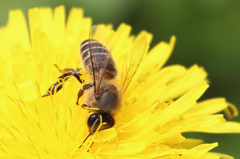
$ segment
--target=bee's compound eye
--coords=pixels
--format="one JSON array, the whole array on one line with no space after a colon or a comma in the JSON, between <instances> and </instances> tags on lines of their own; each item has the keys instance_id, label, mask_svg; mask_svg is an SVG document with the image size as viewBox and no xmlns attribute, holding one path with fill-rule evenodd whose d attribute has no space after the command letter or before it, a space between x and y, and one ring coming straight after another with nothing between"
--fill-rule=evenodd
<instances>
[{"instance_id":1,"label":"bee's compound eye","mask_svg":"<svg viewBox=\"0 0 240 159\"><path fill-rule=\"evenodd\" d=\"M88 122L87 123L90 130L94 124L97 125L95 124L99 125L99 123L100 119L99 114L91 114L88 119Z\"/></svg>"},{"instance_id":2,"label":"bee's compound eye","mask_svg":"<svg viewBox=\"0 0 240 159\"><path fill-rule=\"evenodd\" d=\"M101 130L113 127L114 123L114 118L109 114L101 114L102 118L102 122L107 123L101 127Z\"/></svg>"},{"instance_id":3,"label":"bee's compound eye","mask_svg":"<svg viewBox=\"0 0 240 159\"><path fill-rule=\"evenodd\" d=\"M88 122L87 122L90 133L92 131L96 131L100 123L100 114L91 114L88 119ZM103 124L99 130L103 130L109 128L110 128L114 125L114 121L113 117L109 114L101 114L102 120L102 122L106 123L104 126Z\"/></svg>"}]
</instances>

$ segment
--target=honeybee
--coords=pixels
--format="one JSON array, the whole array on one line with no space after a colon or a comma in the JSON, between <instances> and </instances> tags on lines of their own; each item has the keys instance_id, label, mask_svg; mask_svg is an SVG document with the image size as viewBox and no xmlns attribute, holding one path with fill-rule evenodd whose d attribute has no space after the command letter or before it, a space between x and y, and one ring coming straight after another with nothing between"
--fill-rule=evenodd
<instances>
[{"instance_id":1,"label":"honeybee","mask_svg":"<svg viewBox=\"0 0 240 159\"><path fill-rule=\"evenodd\" d=\"M63 82L67 81L69 78L69 77L73 76L81 83L85 82L84 81L81 77L80 79L81 74L80 72L81 68L74 69L70 68L66 68L62 70L58 68L58 67L55 63L55 67L62 73L62 75L58 77L58 81L53 84L48 90L46 94L41 97L46 97L50 95L54 95L54 94L62 89L62 86Z\"/></svg>"},{"instance_id":2,"label":"honeybee","mask_svg":"<svg viewBox=\"0 0 240 159\"><path fill-rule=\"evenodd\" d=\"M98 129L99 131L113 127L115 123L114 116L120 108L122 97L127 88L135 74L147 48L147 39L146 34L138 38L131 50L127 53L124 60L123 67L121 74L121 86L119 86L115 83L113 81L118 74L117 68L112 56L111 55L112 46L109 39L107 35L103 30L103 29L96 25L93 25L90 31L89 39L83 41L80 47L80 57L84 68L88 73L93 81L93 82L83 85L78 94L77 101L77 105L79 99L85 91L84 98L85 103L81 106L89 109L94 112L89 117L87 123L89 130L89 134L83 142ZM106 123L99 128L98 127L100 126L100 122ZM96 109L90 109L92 108L98 108Z\"/></svg>"}]
</instances>

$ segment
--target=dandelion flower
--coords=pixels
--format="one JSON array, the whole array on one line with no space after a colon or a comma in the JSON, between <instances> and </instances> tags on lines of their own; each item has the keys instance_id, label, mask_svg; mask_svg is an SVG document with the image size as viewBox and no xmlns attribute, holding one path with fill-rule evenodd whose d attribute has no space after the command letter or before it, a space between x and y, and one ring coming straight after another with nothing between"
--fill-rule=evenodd
<instances>
[{"instance_id":1,"label":"dandelion flower","mask_svg":"<svg viewBox=\"0 0 240 159\"><path fill-rule=\"evenodd\" d=\"M73 8L66 20L64 6L53 9L49 8L35 8L29 10L29 29L23 14L20 10L10 11L8 24L0 29L0 48L1 72L0 83L1 91L0 100L1 104L0 111L0 158L97 158L131 159L144 158L191 158L195 159L212 158L232 158L229 156L209 151L218 146L218 143L205 143L201 140L185 138L181 133L188 132L227 133L240 133L240 123L225 121L222 114L215 114L223 110L234 110L227 113L231 116L237 115L237 111L234 106L226 102L224 98L216 98L198 102L198 100L208 87L206 78L207 74L203 68L195 65L189 68L179 65L163 67L174 47L175 37L171 38L169 43L161 42L147 52L143 58L135 75L123 97L120 111L114 116L115 125L111 128L97 132L89 137L80 149L79 147L89 133L86 122L90 112L76 105L77 94L82 85L74 78L70 78L64 83L61 91L47 97L41 98L61 74L53 64L57 64L59 68L78 68L82 67L79 57L79 47L82 41L88 39L91 26L91 19L83 17L83 9ZM152 34L142 31L136 36L130 35L131 27L125 24L121 24L116 31L112 31L112 25L100 25L108 35L113 47L112 54L120 73L123 58L131 48L138 37L145 34L150 45ZM91 80L83 69L82 78L86 80ZM84 102L80 97L79 103Z\"/></svg>"}]
</instances>

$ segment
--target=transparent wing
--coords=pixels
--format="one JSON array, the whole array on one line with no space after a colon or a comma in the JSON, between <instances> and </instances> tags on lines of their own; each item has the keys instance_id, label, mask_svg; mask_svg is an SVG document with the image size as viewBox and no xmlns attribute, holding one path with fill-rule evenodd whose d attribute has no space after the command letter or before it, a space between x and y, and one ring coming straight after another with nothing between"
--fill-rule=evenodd
<instances>
[{"instance_id":1,"label":"transparent wing","mask_svg":"<svg viewBox=\"0 0 240 159\"><path fill-rule=\"evenodd\" d=\"M121 83L122 87L123 94L124 94L128 87L137 70L142 59L146 50L147 46L147 39L146 35L144 35L137 39L137 40L134 45L131 49L132 50L128 51L125 57L123 62L122 77Z\"/></svg>"},{"instance_id":2,"label":"transparent wing","mask_svg":"<svg viewBox=\"0 0 240 159\"><path fill-rule=\"evenodd\" d=\"M89 39L90 51L90 55L91 61L92 71L94 82L94 91L97 96L99 94L101 82L104 80L104 76L106 69L108 61L111 55L112 46L109 39L107 35L104 31L103 29L96 25L93 25L91 29Z\"/></svg>"}]
</instances>

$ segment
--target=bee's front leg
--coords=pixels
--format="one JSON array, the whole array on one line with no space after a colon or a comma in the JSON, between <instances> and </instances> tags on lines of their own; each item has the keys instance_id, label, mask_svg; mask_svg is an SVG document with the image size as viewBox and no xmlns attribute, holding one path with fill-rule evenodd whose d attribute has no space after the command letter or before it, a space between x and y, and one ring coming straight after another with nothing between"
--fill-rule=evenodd
<instances>
[{"instance_id":1,"label":"bee's front leg","mask_svg":"<svg viewBox=\"0 0 240 159\"><path fill-rule=\"evenodd\" d=\"M79 105L78 101L79 99L83 94L84 90L88 89L94 85L94 83L89 83L85 85L79 90L76 104Z\"/></svg>"},{"instance_id":2,"label":"bee's front leg","mask_svg":"<svg viewBox=\"0 0 240 159\"><path fill-rule=\"evenodd\" d=\"M85 109L90 107L86 104L81 104L81 106L84 110Z\"/></svg>"}]
</instances>

